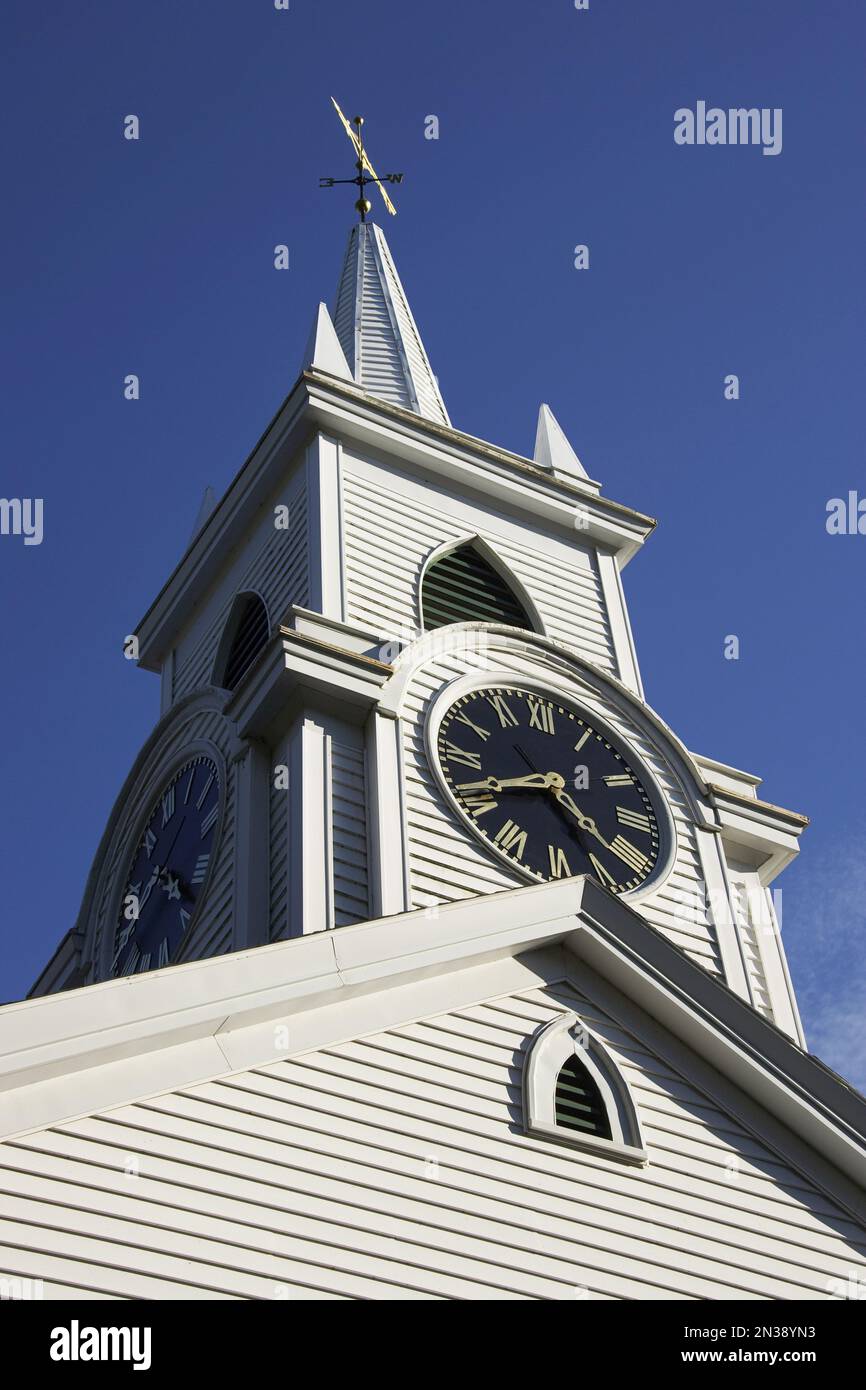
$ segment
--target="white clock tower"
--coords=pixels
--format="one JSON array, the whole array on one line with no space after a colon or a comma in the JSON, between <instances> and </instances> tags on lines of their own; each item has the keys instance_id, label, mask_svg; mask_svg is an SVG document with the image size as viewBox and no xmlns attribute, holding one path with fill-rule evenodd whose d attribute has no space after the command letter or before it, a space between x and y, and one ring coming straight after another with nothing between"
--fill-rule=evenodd
<instances>
[{"instance_id":1,"label":"white clock tower","mask_svg":"<svg viewBox=\"0 0 866 1390\"><path fill-rule=\"evenodd\" d=\"M209 514L137 628L142 666L161 675L161 718L126 779L97 853L78 920L24 1003L0 1009L1 1237L10 1274L112 1297L229 1297L832 1298L866 1263L866 1103L807 1052L769 887L795 853L805 819L758 797L759 778L689 751L645 700L620 576L655 527L652 519L603 495L544 404L531 460L462 433L451 421L382 229L364 220L351 230L333 313L319 304L297 382L227 492ZM55 1234L15 1244L16 1226L46 1228ZM123 1183L124 1154L138 1159L141 1180Z\"/></svg>"}]
</instances>

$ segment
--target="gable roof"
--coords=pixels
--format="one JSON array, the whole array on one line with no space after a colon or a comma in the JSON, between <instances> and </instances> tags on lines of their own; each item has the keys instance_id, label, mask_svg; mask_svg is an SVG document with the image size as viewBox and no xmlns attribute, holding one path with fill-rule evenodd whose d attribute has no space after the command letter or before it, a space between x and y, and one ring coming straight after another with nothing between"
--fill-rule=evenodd
<instances>
[{"instance_id":1,"label":"gable roof","mask_svg":"<svg viewBox=\"0 0 866 1390\"><path fill-rule=\"evenodd\" d=\"M460 901L429 913L423 910L0 1007L0 1139L274 1060L274 1024L288 1024L291 1055L380 1029L391 1019L417 1018L509 990L532 977L532 956L542 948L561 947L564 959L576 958L683 1044L709 1074L736 1088L747 1104L785 1131L785 1150L817 1184L832 1187L833 1196L866 1223L866 1100L650 926L633 910L586 877Z\"/></svg>"}]
</instances>

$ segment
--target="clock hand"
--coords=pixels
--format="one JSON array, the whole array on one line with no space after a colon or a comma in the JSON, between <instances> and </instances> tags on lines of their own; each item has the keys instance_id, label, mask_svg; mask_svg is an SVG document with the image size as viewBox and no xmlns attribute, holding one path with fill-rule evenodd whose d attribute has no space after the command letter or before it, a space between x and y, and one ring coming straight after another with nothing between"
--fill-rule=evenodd
<instances>
[{"instance_id":1,"label":"clock hand","mask_svg":"<svg viewBox=\"0 0 866 1390\"><path fill-rule=\"evenodd\" d=\"M591 818L584 815L571 797L560 788L552 786L553 794L559 804L571 815L576 819L581 829L595 836L606 848L610 848L609 844L599 831L595 821Z\"/></svg>"},{"instance_id":2,"label":"clock hand","mask_svg":"<svg viewBox=\"0 0 866 1390\"><path fill-rule=\"evenodd\" d=\"M158 865L154 867L151 878L147 884L143 895L139 903L138 908L139 916L161 875L162 871Z\"/></svg>"},{"instance_id":3,"label":"clock hand","mask_svg":"<svg viewBox=\"0 0 866 1390\"><path fill-rule=\"evenodd\" d=\"M479 782L460 784L456 789L463 790L488 789L493 791L497 791L510 788L523 788L541 790L551 789L564 784L564 779L555 773L544 774L536 773L527 776L508 778L501 778L491 777Z\"/></svg>"}]
</instances>

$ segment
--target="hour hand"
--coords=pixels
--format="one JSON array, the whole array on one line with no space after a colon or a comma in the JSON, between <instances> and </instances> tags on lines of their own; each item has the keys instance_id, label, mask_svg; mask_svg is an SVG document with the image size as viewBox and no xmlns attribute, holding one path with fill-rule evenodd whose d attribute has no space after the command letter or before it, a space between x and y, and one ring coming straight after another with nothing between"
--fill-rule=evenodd
<instances>
[{"instance_id":1,"label":"hour hand","mask_svg":"<svg viewBox=\"0 0 866 1390\"><path fill-rule=\"evenodd\" d=\"M554 785L553 779L561 781L556 774L549 773L545 774L538 773L512 778L499 778L491 777L479 782L460 784L457 790L478 790L483 789L495 791L511 788L521 788L545 790Z\"/></svg>"}]
</instances>

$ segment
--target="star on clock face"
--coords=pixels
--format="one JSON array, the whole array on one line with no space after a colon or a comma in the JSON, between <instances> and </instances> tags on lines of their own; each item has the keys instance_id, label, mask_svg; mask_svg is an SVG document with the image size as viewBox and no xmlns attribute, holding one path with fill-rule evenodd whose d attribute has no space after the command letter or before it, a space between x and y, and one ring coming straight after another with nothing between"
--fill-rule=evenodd
<instances>
[{"instance_id":1,"label":"star on clock face","mask_svg":"<svg viewBox=\"0 0 866 1390\"><path fill-rule=\"evenodd\" d=\"M128 975L168 966L188 929L207 878L220 807L220 792L217 768L212 760L202 755L188 762L175 774L154 805L128 870L115 935L111 974Z\"/></svg>"},{"instance_id":2,"label":"star on clock face","mask_svg":"<svg viewBox=\"0 0 866 1390\"><path fill-rule=\"evenodd\" d=\"M593 727L590 716L541 693L516 686L491 686L473 691L456 700L443 716L438 730L436 751L442 776L464 818L491 849L535 880L550 880L588 873L613 893L636 891L650 878L659 863L662 838L652 801L636 770L607 734Z\"/></svg>"}]
</instances>

